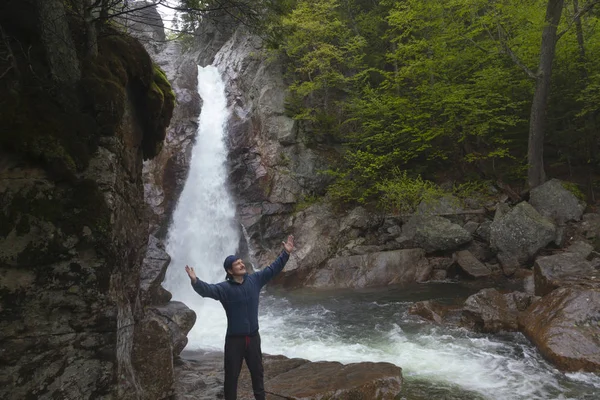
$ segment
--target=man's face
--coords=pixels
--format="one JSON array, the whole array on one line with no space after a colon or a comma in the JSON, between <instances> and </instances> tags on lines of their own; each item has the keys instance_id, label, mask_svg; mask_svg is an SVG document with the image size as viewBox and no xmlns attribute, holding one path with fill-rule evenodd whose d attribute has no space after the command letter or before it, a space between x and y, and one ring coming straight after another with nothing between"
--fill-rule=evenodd
<instances>
[{"instance_id":1,"label":"man's face","mask_svg":"<svg viewBox=\"0 0 600 400\"><path fill-rule=\"evenodd\" d=\"M246 274L246 268L242 260L241 259L237 259L237 260L233 262L232 266L229 270L229 273L233 276L242 276Z\"/></svg>"}]
</instances>

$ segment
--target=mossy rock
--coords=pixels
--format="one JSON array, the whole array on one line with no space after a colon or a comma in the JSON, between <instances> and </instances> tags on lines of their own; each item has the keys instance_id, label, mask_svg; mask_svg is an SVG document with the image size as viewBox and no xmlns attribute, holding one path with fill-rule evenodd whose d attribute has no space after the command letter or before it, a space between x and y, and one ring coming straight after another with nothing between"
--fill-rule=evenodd
<instances>
[{"instance_id":1,"label":"mossy rock","mask_svg":"<svg viewBox=\"0 0 600 400\"><path fill-rule=\"evenodd\" d=\"M5 132L0 138L0 146L10 151L21 154L44 165L47 170L59 178L75 179L76 173L84 170L96 150L99 137L113 135L117 132L125 111L128 93L144 130L142 142L144 159L155 157L161 147L175 105L175 96L163 71L153 63L149 55L139 41L107 25L98 32L98 56L93 59L85 58L83 48L79 49L82 72L82 78L77 87L65 87L52 81L47 70L46 62L35 31L23 37L17 35L23 46L32 48L31 58L17 73L7 75L2 83L3 93L0 99L0 122ZM72 25L73 35L82 35L81 27Z\"/></svg>"}]
</instances>

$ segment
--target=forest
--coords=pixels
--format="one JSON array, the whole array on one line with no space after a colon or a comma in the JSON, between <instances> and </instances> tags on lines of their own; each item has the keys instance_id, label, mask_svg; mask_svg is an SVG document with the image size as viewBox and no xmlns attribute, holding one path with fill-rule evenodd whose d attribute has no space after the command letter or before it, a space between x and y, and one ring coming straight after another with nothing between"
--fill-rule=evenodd
<instances>
[{"instance_id":1,"label":"forest","mask_svg":"<svg viewBox=\"0 0 600 400\"><path fill-rule=\"evenodd\" d=\"M600 88L600 42L598 1L586 0L433 0L424 2L416 0L287 0L282 2L267 2L268 16L259 28L269 44L270 53L282 61L289 84L287 108L313 145L337 143L342 144L343 156L327 172L334 180L327 192L335 202L375 204L386 209L403 207L411 193L436 192L437 183L447 181L458 182L469 187L483 187L484 182L502 182L524 191L555 177L575 182L570 188L593 203L598 197L600 164L598 123Z\"/></svg>"}]
</instances>

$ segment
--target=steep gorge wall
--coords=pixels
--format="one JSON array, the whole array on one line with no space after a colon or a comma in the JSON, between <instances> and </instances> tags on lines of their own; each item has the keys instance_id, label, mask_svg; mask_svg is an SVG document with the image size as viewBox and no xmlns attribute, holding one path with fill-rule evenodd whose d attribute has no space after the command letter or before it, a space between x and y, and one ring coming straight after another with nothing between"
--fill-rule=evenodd
<instances>
[{"instance_id":1,"label":"steep gorge wall","mask_svg":"<svg viewBox=\"0 0 600 400\"><path fill-rule=\"evenodd\" d=\"M160 149L174 105L169 85L138 42L114 30L98 31L98 58L86 58L78 21L69 19L61 1L52 1L52 13L44 12L48 2L8 1L0 7L0 25L3 31L1 71L5 72L1 84L0 196L0 397L8 399L89 398L154 399L167 397L172 389L172 359L175 352L171 329L158 317L147 310L140 292L140 272L147 245L148 222L142 182L142 160L155 156ZM54 35L58 30L65 40L58 40L43 29L49 17ZM70 59L51 58L58 54L74 56L76 65L68 63L66 69L58 65Z\"/></svg>"}]
</instances>

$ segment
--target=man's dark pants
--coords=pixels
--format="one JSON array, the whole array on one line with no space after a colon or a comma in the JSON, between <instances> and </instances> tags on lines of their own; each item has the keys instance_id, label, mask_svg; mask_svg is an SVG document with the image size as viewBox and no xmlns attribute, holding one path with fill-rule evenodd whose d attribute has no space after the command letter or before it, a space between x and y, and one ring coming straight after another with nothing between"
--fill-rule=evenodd
<instances>
[{"instance_id":1,"label":"man's dark pants","mask_svg":"<svg viewBox=\"0 0 600 400\"><path fill-rule=\"evenodd\" d=\"M262 356L260 335L257 333L252 336L226 336L225 347L224 361L225 371L224 392L225 400L236 400L237 394L238 379L241 371L243 361L245 358L251 376L253 392L256 400L265 400L265 393L264 389Z\"/></svg>"}]
</instances>

